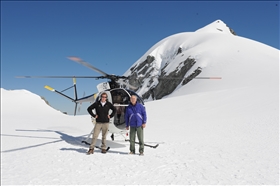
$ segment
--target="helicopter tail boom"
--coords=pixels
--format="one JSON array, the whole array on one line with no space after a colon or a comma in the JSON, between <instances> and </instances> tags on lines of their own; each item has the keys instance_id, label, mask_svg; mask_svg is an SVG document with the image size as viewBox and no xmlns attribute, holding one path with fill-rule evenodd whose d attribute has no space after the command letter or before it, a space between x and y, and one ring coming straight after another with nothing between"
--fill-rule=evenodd
<instances>
[{"instance_id":1,"label":"helicopter tail boom","mask_svg":"<svg viewBox=\"0 0 280 186\"><path fill-rule=\"evenodd\" d=\"M72 98L66 95L59 91L58 91L51 87L47 85L43 88L45 88L58 94L64 97L65 97L75 103L75 106L74 115L76 115L77 107L78 102L76 101L78 100L77 95L76 80L77 79L73 78L73 84L75 84L71 87L70 88L74 87L74 93L75 99Z\"/></svg>"},{"instance_id":2,"label":"helicopter tail boom","mask_svg":"<svg viewBox=\"0 0 280 186\"><path fill-rule=\"evenodd\" d=\"M47 85L43 88L45 88L56 93L61 95L62 96L66 97L66 98L71 100L71 101L75 102L76 101L72 98L66 95L59 91L58 91Z\"/></svg>"}]
</instances>

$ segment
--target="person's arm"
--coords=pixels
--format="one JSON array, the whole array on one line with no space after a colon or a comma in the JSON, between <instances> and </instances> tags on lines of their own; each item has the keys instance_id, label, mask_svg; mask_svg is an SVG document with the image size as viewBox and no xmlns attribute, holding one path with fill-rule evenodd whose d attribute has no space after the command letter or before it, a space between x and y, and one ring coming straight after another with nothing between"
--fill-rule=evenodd
<instances>
[{"instance_id":1,"label":"person's arm","mask_svg":"<svg viewBox=\"0 0 280 186\"><path fill-rule=\"evenodd\" d=\"M115 113L116 113L116 109L113 105L113 104L110 103L110 108L112 111L111 115L110 113L110 118L114 117Z\"/></svg>"},{"instance_id":2,"label":"person's arm","mask_svg":"<svg viewBox=\"0 0 280 186\"><path fill-rule=\"evenodd\" d=\"M124 116L126 125L126 129L129 130L129 125L128 121L129 123L128 109L127 107L125 110L125 115Z\"/></svg>"},{"instance_id":3,"label":"person's arm","mask_svg":"<svg viewBox=\"0 0 280 186\"><path fill-rule=\"evenodd\" d=\"M95 105L97 104L94 103L88 107L87 110L90 115L94 118L97 116L93 113L93 111L91 110L95 109Z\"/></svg>"},{"instance_id":4,"label":"person's arm","mask_svg":"<svg viewBox=\"0 0 280 186\"><path fill-rule=\"evenodd\" d=\"M142 106L142 112L143 122L142 127L145 128L146 127L147 117L146 110L144 106Z\"/></svg>"}]
</instances>

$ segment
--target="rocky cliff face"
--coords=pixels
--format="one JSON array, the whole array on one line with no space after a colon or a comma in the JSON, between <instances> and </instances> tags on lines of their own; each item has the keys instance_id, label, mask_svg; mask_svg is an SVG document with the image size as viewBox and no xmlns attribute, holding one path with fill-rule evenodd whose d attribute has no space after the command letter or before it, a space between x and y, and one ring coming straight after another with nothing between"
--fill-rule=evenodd
<instances>
[{"instance_id":1,"label":"rocky cliff face","mask_svg":"<svg viewBox=\"0 0 280 186\"><path fill-rule=\"evenodd\" d=\"M207 52L207 47L200 47L201 43L209 41L209 38L216 37L219 35L230 37L236 36L235 32L220 20L218 20L194 32L188 32L176 34L163 39L151 48L137 61L131 67L124 75L128 77L128 83L138 89L133 90L142 97L144 101L160 99L170 94L179 87L185 86L201 73L203 73L203 69L207 60L203 59L201 53ZM207 46L211 48L216 46Z\"/></svg>"},{"instance_id":2,"label":"rocky cliff face","mask_svg":"<svg viewBox=\"0 0 280 186\"><path fill-rule=\"evenodd\" d=\"M196 62L194 58L188 57L180 62L177 67L173 70L168 72L165 69L171 64L166 62L162 69L158 69L151 64L155 61L155 57L149 55L145 60L137 64L130 68L129 83L131 85L137 87L136 92L145 100L151 99L154 100L160 99L165 96L168 95L174 91L178 85L185 85L198 75L201 71L201 68L199 67L189 76L185 77L186 73L189 72ZM176 55L180 54L182 49L180 47ZM150 75L156 73L161 75Z\"/></svg>"}]
</instances>

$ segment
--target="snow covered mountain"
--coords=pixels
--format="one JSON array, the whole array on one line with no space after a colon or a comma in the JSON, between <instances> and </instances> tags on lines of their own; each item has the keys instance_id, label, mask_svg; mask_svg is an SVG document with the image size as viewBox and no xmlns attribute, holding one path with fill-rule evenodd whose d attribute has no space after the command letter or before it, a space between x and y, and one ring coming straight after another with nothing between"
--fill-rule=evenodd
<instances>
[{"instance_id":1,"label":"snow covered mountain","mask_svg":"<svg viewBox=\"0 0 280 186\"><path fill-rule=\"evenodd\" d=\"M279 67L279 50L258 42L245 38L239 36L221 20L217 20L206 26L194 32L187 32L175 34L163 39L150 48L142 57L133 64L131 68L126 71L124 75L129 77L129 84L138 87L136 91L145 101L160 99L169 95L176 95L177 91L188 93L203 92L207 91L241 87L256 84L265 84L279 81L278 75ZM221 80L213 79L193 79L196 77L221 77ZM262 76L268 72L269 76Z\"/></svg>"},{"instance_id":2,"label":"snow covered mountain","mask_svg":"<svg viewBox=\"0 0 280 186\"><path fill-rule=\"evenodd\" d=\"M129 143L124 141L123 136L116 134L114 142L107 135L107 145L111 147L106 156L96 149L94 155L85 155L89 147L80 141L86 139L93 127L90 116L86 115L70 116L62 113L47 105L43 98L27 90L6 90L1 88L1 185L136 185L279 185L279 50L255 41L237 36L220 19L192 33L181 33L166 38L156 44L141 57L125 74L131 76L130 83L142 86L136 91L148 100L162 99L145 103L147 112L147 126L144 132L144 141L148 144L160 144L156 149L145 147L145 156L129 156ZM202 77L218 76L223 79L191 79L195 77ZM101 145L100 135L96 145ZM133 81L133 77L137 77L139 81ZM167 79L174 76L179 79Z\"/></svg>"}]
</instances>

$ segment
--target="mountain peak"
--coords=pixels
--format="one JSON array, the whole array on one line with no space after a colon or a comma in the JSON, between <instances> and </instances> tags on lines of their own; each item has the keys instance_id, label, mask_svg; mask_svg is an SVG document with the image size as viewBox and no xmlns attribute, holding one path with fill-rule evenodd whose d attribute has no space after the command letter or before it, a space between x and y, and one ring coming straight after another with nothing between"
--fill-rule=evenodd
<instances>
[{"instance_id":1,"label":"mountain peak","mask_svg":"<svg viewBox=\"0 0 280 186\"><path fill-rule=\"evenodd\" d=\"M234 30L230 28L221 20L217 20L213 22L195 31L196 32L207 32L220 33L231 34L235 35L237 34L233 31Z\"/></svg>"},{"instance_id":2,"label":"mountain peak","mask_svg":"<svg viewBox=\"0 0 280 186\"><path fill-rule=\"evenodd\" d=\"M267 46L255 41L237 36L234 36L234 32L221 20L217 20L194 32L185 32L169 36L163 39L150 48L140 59L136 61L130 69L123 75L128 77L128 83L138 88L134 91L146 101L162 99L164 97L177 95L181 94L176 92L190 93L203 92L228 88L235 88L243 86L251 85L262 82L271 82L271 80L264 80L263 76L253 76L248 73L248 69L254 68L255 74L261 74L264 69L268 70L270 79L273 71L273 75L277 80L277 63L279 51ZM223 77L222 81L203 81L205 80L191 81L194 79L199 79L198 75L203 79L211 79L208 77ZM233 81L239 78L238 83ZM269 61L270 65L265 64ZM235 75L238 71L238 77Z\"/></svg>"}]
</instances>

